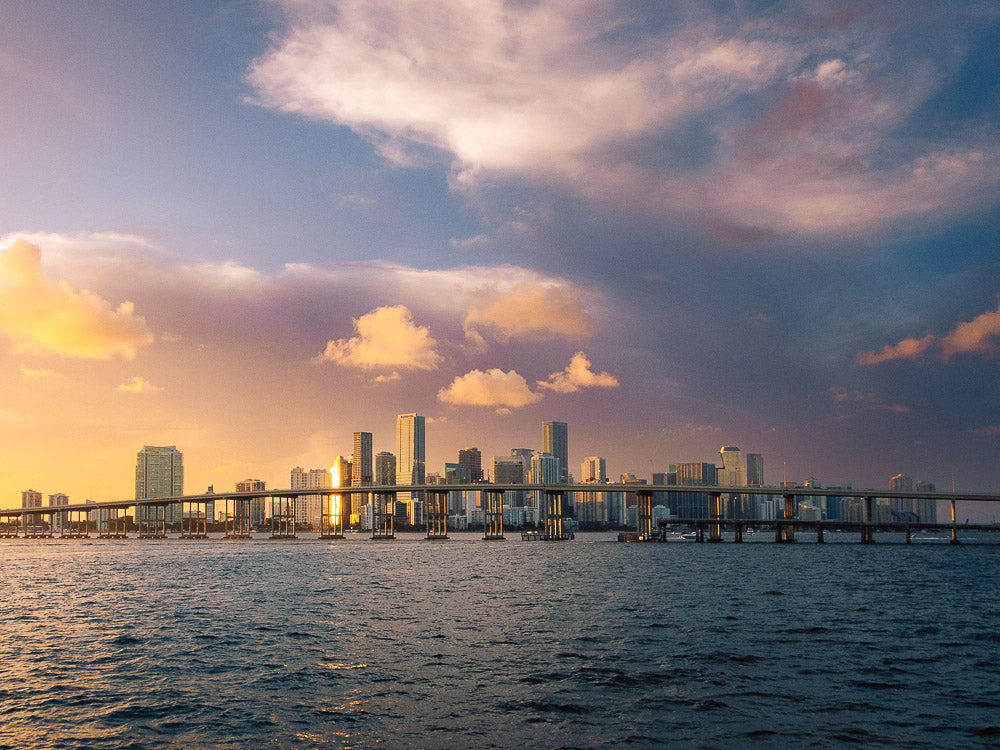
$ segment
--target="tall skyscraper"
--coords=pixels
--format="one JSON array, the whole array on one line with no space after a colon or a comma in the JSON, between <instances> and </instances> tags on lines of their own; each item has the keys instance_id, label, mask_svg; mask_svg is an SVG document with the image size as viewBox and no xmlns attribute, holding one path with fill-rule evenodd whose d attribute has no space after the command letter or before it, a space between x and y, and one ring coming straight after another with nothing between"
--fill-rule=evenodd
<instances>
[{"instance_id":1,"label":"tall skyscraper","mask_svg":"<svg viewBox=\"0 0 1000 750\"><path fill-rule=\"evenodd\" d=\"M722 461L722 467L717 470L717 481L720 486L733 487L742 487L747 486L747 471L742 452L738 447L730 446L724 446L719 450Z\"/></svg>"},{"instance_id":2,"label":"tall skyscraper","mask_svg":"<svg viewBox=\"0 0 1000 750\"><path fill-rule=\"evenodd\" d=\"M468 447L458 451L458 464L468 470L471 482L480 482L483 478L481 451L475 447Z\"/></svg>"},{"instance_id":3,"label":"tall skyscraper","mask_svg":"<svg viewBox=\"0 0 1000 750\"><path fill-rule=\"evenodd\" d=\"M396 484L396 459L395 455L387 451L381 451L375 457L375 484L381 486L390 486Z\"/></svg>"},{"instance_id":4,"label":"tall skyscraper","mask_svg":"<svg viewBox=\"0 0 1000 750\"><path fill-rule=\"evenodd\" d=\"M396 423L397 450L396 459L396 485L419 485L425 483L425 418L414 413L398 415ZM397 496L397 500L406 504L411 523L419 524L422 517L422 507L415 507L414 503L422 503L422 493L400 492Z\"/></svg>"},{"instance_id":5,"label":"tall skyscraper","mask_svg":"<svg viewBox=\"0 0 1000 750\"><path fill-rule=\"evenodd\" d=\"M560 461L559 476L559 483L564 484L568 482L568 423L554 421L543 422L543 452L550 453Z\"/></svg>"},{"instance_id":6,"label":"tall skyscraper","mask_svg":"<svg viewBox=\"0 0 1000 750\"><path fill-rule=\"evenodd\" d=\"M746 457L747 486L754 487L760 487L764 486L764 473L763 458L762 454L756 453L748 453Z\"/></svg>"},{"instance_id":7,"label":"tall skyscraper","mask_svg":"<svg viewBox=\"0 0 1000 750\"><path fill-rule=\"evenodd\" d=\"M357 487L371 485L374 479L373 468L372 432L354 432L354 444L351 465L351 486Z\"/></svg>"},{"instance_id":8,"label":"tall skyscraper","mask_svg":"<svg viewBox=\"0 0 1000 750\"><path fill-rule=\"evenodd\" d=\"M174 447L176 446L146 446L137 453L135 471L135 500L180 496L184 494L183 485L183 454ZM181 504L172 504L165 508L164 515L166 524L175 524L181 522Z\"/></svg>"}]
</instances>

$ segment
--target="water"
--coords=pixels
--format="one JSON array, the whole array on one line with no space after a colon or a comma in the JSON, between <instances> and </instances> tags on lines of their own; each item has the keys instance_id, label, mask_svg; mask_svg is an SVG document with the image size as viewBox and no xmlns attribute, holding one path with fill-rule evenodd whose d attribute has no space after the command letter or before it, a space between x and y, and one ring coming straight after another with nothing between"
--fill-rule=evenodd
<instances>
[{"instance_id":1,"label":"water","mask_svg":"<svg viewBox=\"0 0 1000 750\"><path fill-rule=\"evenodd\" d=\"M484 542L471 533L437 543L414 537L375 543L359 535L342 542L110 541L11 540L0 542L0 747L103 748L220 747L638 747L835 747L880 744L907 748L995 747L1000 740L1000 547L991 545L617 544L612 535L584 534L566 543Z\"/></svg>"}]
</instances>

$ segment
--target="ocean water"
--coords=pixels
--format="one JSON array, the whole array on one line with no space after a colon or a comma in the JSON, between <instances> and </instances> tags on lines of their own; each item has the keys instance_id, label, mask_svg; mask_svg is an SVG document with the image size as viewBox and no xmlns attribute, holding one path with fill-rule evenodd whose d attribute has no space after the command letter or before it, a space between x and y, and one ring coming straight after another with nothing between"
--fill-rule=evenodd
<instances>
[{"instance_id":1,"label":"ocean water","mask_svg":"<svg viewBox=\"0 0 1000 750\"><path fill-rule=\"evenodd\" d=\"M484 542L474 533L436 542L405 535L395 542L374 542L358 534L344 541L10 540L0 541L0 748L326 747L445 748L483 747L843 747L968 748L1000 745L1000 546L989 544L825 544L620 544L607 534L581 534L571 543Z\"/></svg>"}]
</instances>

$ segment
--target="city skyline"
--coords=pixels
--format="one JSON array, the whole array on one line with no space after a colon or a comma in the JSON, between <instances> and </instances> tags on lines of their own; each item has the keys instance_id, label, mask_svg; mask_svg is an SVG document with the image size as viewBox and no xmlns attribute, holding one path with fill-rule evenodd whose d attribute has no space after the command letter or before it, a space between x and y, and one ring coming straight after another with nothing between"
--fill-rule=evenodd
<instances>
[{"instance_id":1,"label":"city skyline","mask_svg":"<svg viewBox=\"0 0 1000 750\"><path fill-rule=\"evenodd\" d=\"M568 472L589 456L604 457L611 475L665 472L669 463L716 461L719 445L764 455L764 482L791 480L880 488L898 474L973 493L1000 489L999 252L1000 9L991 3L908 3L906 13L866 4L749 4L721 12L696 3L521 4L432 2L434 23L422 23L427 3L330 4L280 0L50 4L10 0L0 32L0 98L5 108L0 220L0 505L15 506L26 488L99 500L129 497L135 452L147 444L181 448L187 492L258 476L273 486L294 466L327 467L336 455L353 456L355 433L374 435L358 454L398 453L392 421L404 412L425 415L427 470L437 472L464 446L476 446L486 461L522 446L542 450L539 422L569 424Z\"/></svg>"}]
</instances>

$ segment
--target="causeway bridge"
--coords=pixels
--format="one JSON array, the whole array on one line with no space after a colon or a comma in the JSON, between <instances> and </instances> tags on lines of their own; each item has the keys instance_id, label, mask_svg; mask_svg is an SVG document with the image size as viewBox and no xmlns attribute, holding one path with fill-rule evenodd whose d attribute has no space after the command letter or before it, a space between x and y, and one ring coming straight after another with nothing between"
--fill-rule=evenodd
<instances>
[{"instance_id":1,"label":"causeway bridge","mask_svg":"<svg viewBox=\"0 0 1000 750\"><path fill-rule=\"evenodd\" d=\"M735 487L692 485L653 485L586 483L569 485L472 483L444 485L402 485L270 490L204 494L0 510L0 538L91 538L126 538L126 512L135 508L135 536L140 539L162 539L167 537L166 507L181 505L181 539L208 539L206 511L210 503L223 510L225 539L252 539L251 501L270 503L270 540L296 539L296 501L305 496L321 498L320 539L344 538L344 498L360 494L372 504L371 540L394 540L394 510L397 496L404 493L423 500L427 539L448 539L447 498L451 492L478 493L484 521L484 541L504 540L502 496L511 490L535 495L543 527L534 538L557 542L573 538L564 528L568 500L576 493L625 493L636 496L636 531L619 535L620 541L667 542L672 527L694 528L697 542L723 542L723 530L732 530L734 542L742 542L745 530L773 529L776 543L796 542L796 530L814 530L817 543L824 543L824 531L856 531L862 543L873 543L875 531L905 532L908 544L916 531L947 531L952 543L959 543L959 530L1000 532L1000 524L958 524L956 518L958 504L1000 503L1000 494L917 492L865 489L826 489L806 487ZM876 504L877 499L925 500L944 501L950 508L950 522L877 521ZM798 497L836 497L860 502L861 520L804 520L795 518ZM653 500L676 493L697 494L708 498L707 518L653 519ZM750 495L784 499L782 517L770 520L725 517L725 498Z\"/></svg>"}]
</instances>

